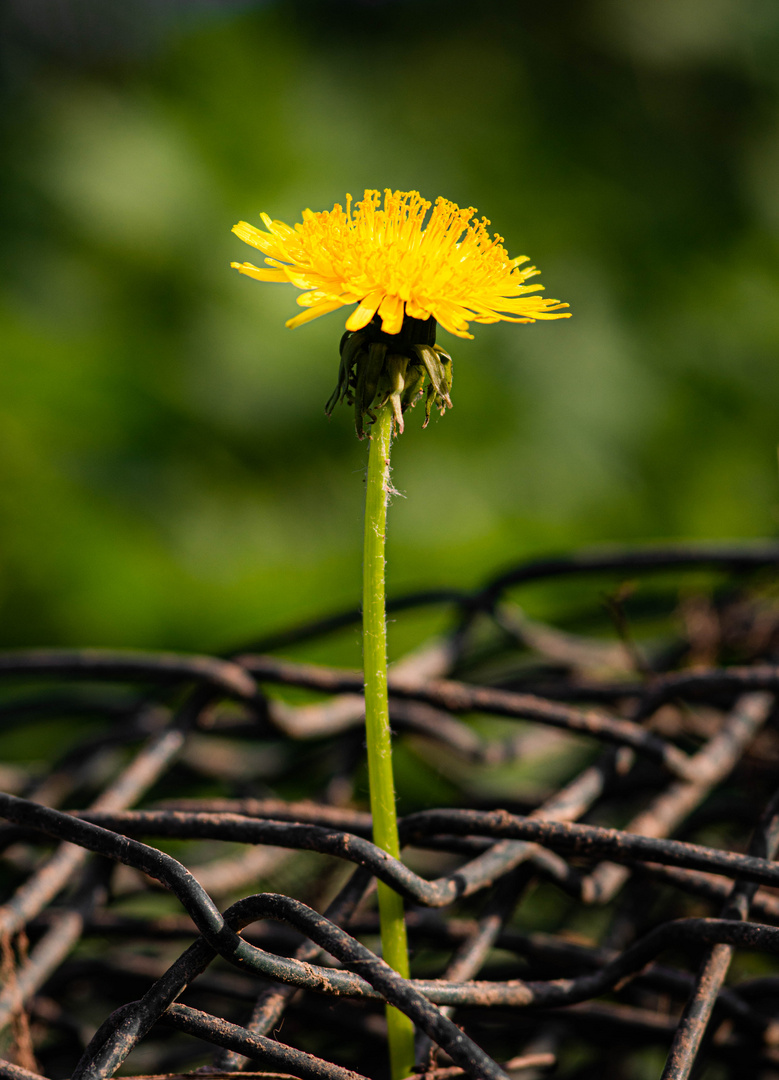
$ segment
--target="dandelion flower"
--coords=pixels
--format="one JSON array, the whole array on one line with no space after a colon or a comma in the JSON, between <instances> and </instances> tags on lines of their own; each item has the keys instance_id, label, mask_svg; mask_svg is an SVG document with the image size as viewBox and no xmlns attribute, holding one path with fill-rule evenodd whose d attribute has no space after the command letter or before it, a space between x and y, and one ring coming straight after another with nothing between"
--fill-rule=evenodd
<instances>
[{"instance_id":1,"label":"dandelion flower","mask_svg":"<svg viewBox=\"0 0 779 1080\"><path fill-rule=\"evenodd\" d=\"M374 423L377 409L390 403L398 432L403 430L403 412L426 395L425 425L434 406L443 412L450 404L452 357L434 342L437 324L460 338L471 338L469 323L529 322L568 318L567 304L537 296L544 286L526 283L539 272L524 255L511 259L499 235L490 236L488 219L476 220L474 211L439 197L433 207L417 192L384 191L368 190L356 206L347 194L345 210L339 203L330 211L303 211L302 221L293 227L262 214L265 231L241 221L232 232L264 254L266 267L234 262L231 267L259 281L291 284L302 291L297 301L304 311L286 323L293 328L345 306L357 305L345 322L338 386L325 408L328 415L341 399L354 406L357 434L363 436L365 418Z\"/></svg>"},{"instance_id":2,"label":"dandelion flower","mask_svg":"<svg viewBox=\"0 0 779 1080\"><path fill-rule=\"evenodd\" d=\"M439 197L424 224L432 205L417 192L383 192L366 190L362 201L353 206L351 196L346 197L346 209L337 203L331 211L304 211L301 222L292 227L261 214L267 232L241 221L232 231L265 255L265 269L247 262L231 264L242 273L261 281L290 283L303 291L296 302L306 310L286 323L292 328L347 305L358 305L346 321L346 330L359 331L378 315L384 334L399 334L405 316L419 320L432 319L454 335L469 339L468 322L493 323L502 320L522 323L569 317L560 310L569 305L535 296L544 286L525 283L539 272L524 255L511 259L503 245L503 237L489 235L487 219L475 220L475 208L464 208Z\"/></svg>"}]
</instances>

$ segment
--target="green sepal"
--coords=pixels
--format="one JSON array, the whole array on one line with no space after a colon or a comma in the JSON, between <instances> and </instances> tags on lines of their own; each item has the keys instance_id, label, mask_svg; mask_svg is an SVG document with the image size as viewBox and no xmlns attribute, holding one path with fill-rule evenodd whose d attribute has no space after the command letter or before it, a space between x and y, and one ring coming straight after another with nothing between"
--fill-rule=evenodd
<instances>
[{"instance_id":1,"label":"green sepal","mask_svg":"<svg viewBox=\"0 0 779 1080\"><path fill-rule=\"evenodd\" d=\"M429 423L432 407L436 397L436 392L433 383L428 383L425 398L425 417L423 423L423 429L427 427Z\"/></svg>"},{"instance_id":2,"label":"green sepal","mask_svg":"<svg viewBox=\"0 0 779 1080\"><path fill-rule=\"evenodd\" d=\"M390 403L396 432L402 433L404 426L403 414L425 395L425 427L434 406L442 413L451 406L452 360L448 353L435 343L436 325L434 319L420 320L405 317L401 333L390 335L381 330L381 319L377 315L367 326L355 332L346 332L341 338L338 383L325 408L328 417L341 401L354 406L356 431L359 438L365 437L366 431L376 420L376 410Z\"/></svg>"},{"instance_id":3,"label":"green sepal","mask_svg":"<svg viewBox=\"0 0 779 1080\"><path fill-rule=\"evenodd\" d=\"M371 342L367 350L361 353L360 361L357 365L357 382L355 390L355 421L358 438L364 438L363 418L367 415L372 423L376 420L373 408L387 352L387 345L382 342Z\"/></svg>"},{"instance_id":4,"label":"green sepal","mask_svg":"<svg viewBox=\"0 0 779 1080\"><path fill-rule=\"evenodd\" d=\"M449 407L451 407L451 401L449 398L452 386L453 374L453 361L451 355L446 352L442 347L435 345L433 350L440 356L443 373L443 380L447 395L446 401Z\"/></svg>"},{"instance_id":5,"label":"green sepal","mask_svg":"<svg viewBox=\"0 0 779 1080\"><path fill-rule=\"evenodd\" d=\"M413 407L423 394L426 374L425 369L416 362L410 362L405 381L405 386L401 400L403 410Z\"/></svg>"},{"instance_id":6,"label":"green sepal","mask_svg":"<svg viewBox=\"0 0 779 1080\"><path fill-rule=\"evenodd\" d=\"M404 431L402 396L405 389L405 382L409 361L408 356L398 353L391 353L387 355L385 369L383 375L383 380L388 386L388 390L378 403L380 407L389 401L391 406L396 426L399 433Z\"/></svg>"},{"instance_id":7,"label":"green sepal","mask_svg":"<svg viewBox=\"0 0 779 1080\"><path fill-rule=\"evenodd\" d=\"M445 407L451 407L451 401L446 383L446 377L441 359L437 351L432 347L425 345L414 345L412 347L424 365L436 394L441 400Z\"/></svg>"},{"instance_id":8,"label":"green sepal","mask_svg":"<svg viewBox=\"0 0 779 1080\"><path fill-rule=\"evenodd\" d=\"M325 409L326 416L330 417L334 409L342 400L346 400L348 404L353 404L351 393L351 379L352 369L358 354L367 341L367 335L362 331L351 333L347 331L342 337L340 345L340 359L338 381L337 387L326 404Z\"/></svg>"}]
</instances>

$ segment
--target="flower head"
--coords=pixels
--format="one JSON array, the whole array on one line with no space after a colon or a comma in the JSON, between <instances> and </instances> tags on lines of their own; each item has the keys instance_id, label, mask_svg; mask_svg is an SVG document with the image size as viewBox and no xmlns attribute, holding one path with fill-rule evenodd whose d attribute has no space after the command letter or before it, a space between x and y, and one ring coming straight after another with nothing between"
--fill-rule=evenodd
<instances>
[{"instance_id":1,"label":"flower head","mask_svg":"<svg viewBox=\"0 0 779 1080\"><path fill-rule=\"evenodd\" d=\"M328 415L342 399L355 407L355 426L360 438L365 434L365 421L375 422L377 409L390 405L398 432L403 430L403 412L425 396L425 425L434 406L442 412L451 405L452 359L435 341L437 323L459 337L470 338L469 322L491 323L503 320L522 323L568 317L567 304L534 295L544 287L525 283L538 272L525 255L511 260L498 235L490 237L487 219L474 220L476 211L439 198L433 207L416 192L383 192L368 189L355 207L347 195L345 211L339 203L330 211L304 211L302 221L293 228L262 213L265 232L241 221L232 231L266 256L264 269L249 263L231 263L232 267L260 281L290 283L303 291L297 302L306 310L286 323L291 328L347 305L358 304L347 320L340 347L341 358L337 388L325 407Z\"/></svg>"},{"instance_id":2,"label":"flower head","mask_svg":"<svg viewBox=\"0 0 779 1080\"><path fill-rule=\"evenodd\" d=\"M261 281L290 283L303 291L296 302L306 310L286 323L291 328L345 306L358 304L345 323L348 331L360 331L376 317L385 335L399 334L405 317L417 320L433 319L456 336L469 338L468 322L493 323L502 320L521 323L569 317L562 309L569 305L535 296L544 286L525 283L538 273L525 256L510 258L499 235L490 238L487 219L476 220L474 208L462 208L440 197L424 223L432 205L416 192L384 192L383 206L380 192L366 189L362 201L353 206L351 196L347 196L345 209L337 203L331 211L303 211L302 221L293 228L262 213L265 232L241 221L232 231L265 255L265 269L249 263L231 263L240 272Z\"/></svg>"}]
</instances>

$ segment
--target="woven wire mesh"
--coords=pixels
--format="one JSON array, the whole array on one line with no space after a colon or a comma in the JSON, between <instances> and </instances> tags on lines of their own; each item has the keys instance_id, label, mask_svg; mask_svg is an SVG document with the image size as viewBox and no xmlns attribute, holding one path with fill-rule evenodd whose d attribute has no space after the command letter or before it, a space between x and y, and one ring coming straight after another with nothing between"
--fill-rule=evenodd
<instances>
[{"instance_id":1,"label":"woven wire mesh","mask_svg":"<svg viewBox=\"0 0 779 1080\"><path fill-rule=\"evenodd\" d=\"M779 745L774 701L779 685L778 544L762 543L586 553L520 565L475 589L417 593L391 603L394 634L437 620L439 632L398 659L390 678L391 716L399 762L403 861L390 859L369 842L360 673L309 659L356 640L359 611L344 612L252 644L225 657L133 652L42 650L0 654L0 745L6 746L0 828L3 1078L30 1080L39 1075L95 1080L113 1075L270 1073L333 1080L386 1076L383 1007L389 1001L412 1017L417 1028L418 1070L432 1077L665 1077L774 1077L779 1075L779 863ZM403 981L379 957L375 879L397 888L407 904L413 978ZM542 584L557 618L529 619L525 595Z\"/></svg>"}]
</instances>

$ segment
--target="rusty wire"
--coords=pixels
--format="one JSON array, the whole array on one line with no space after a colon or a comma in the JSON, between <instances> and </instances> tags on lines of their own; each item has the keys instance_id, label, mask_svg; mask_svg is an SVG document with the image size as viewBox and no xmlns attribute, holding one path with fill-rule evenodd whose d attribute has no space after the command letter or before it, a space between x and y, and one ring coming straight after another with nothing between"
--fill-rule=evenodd
<instances>
[{"instance_id":1,"label":"rusty wire","mask_svg":"<svg viewBox=\"0 0 779 1080\"><path fill-rule=\"evenodd\" d=\"M373 846L363 790L361 679L356 671L305 660L305 649L355 626L359 612L343 612L250 644L222 657L92 650L34 650L0 655L0 738L25 725L54 724L53 745L35 750L44 763L0 764L9 791L0 795L0 872L6 882L0 924L4 986L0 989L1 1077L24 1080L43 1076L95 1080L123 1072L183 1076L198 1067L213 1076L287 1075L328 1080L384 1077L382 1002L390 1001L415 1019L420 1070L432 1078L537 1078L554 1066L561 1077L646 1075L653 1061L665 1080L684 1080L712 1060L730 1077L775 1077L779 1071L779 835L779 739L775 723L779 670L778 544L755 543L585 553L521 564L472 591L419 592L394 601L393 613L449 611L449 630L398 660L390 680L391 716L398 743L424 779L403 796L402 862ZM376 954L375 880L395 887L407 903L413 978L402 980ZM518 603L524 587L541 582L555 590L565 626L530 618ZM453 804L439 808L425 798L425 775L452 793ZM585 582L590 608L578 611L567 591L576 576ZM490 794L496 774L503 794Z\"/></svg>"}]
</instances>

